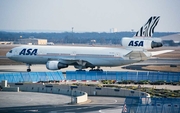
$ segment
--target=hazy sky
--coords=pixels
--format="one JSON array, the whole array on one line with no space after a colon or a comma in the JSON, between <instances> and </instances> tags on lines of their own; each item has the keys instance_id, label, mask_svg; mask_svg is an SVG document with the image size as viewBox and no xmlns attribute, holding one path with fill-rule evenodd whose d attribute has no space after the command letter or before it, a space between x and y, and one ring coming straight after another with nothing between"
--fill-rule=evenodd
<instances>
[{"instance_id":1,"label":"hazy sky","mask_svg":"<svg viewBox=\"0 0 180 113\"><path fill-rule=\"evenodd\" d=\"M0 0L0 30L16 30L21 31L36 30L41 31L45 30L45 31L49 30L54 31L71 31L74 26L74 32L108 32L110 31L110 28L116 28L120 31L129 31L133 28L136 32L143 25L145 24L149 17L154 15L161 16L159 23L154 31L167 32L180 32L180 0Z\"/></svg>"}]
</instances>

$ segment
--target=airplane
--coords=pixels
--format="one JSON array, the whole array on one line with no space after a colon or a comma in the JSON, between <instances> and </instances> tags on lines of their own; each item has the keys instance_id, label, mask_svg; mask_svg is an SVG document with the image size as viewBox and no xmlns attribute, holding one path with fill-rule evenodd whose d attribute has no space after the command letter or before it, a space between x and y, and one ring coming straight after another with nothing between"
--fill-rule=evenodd
<instances>
[{"instance_id":1,"label":"airplane","mask_svg":"<svg viewBox=\"0 0 180 113\"><path fill-rule=\"evenodd\" d=\"M130 38L124 37L122 41L124 48L99 47L90 47L68 46L49 46L29 45L25 45L13 48L6 55L9 59L20 62L26 63L28 67L27 72L31 72L30 66L33 64L46 64L46 68L50 70L58 70L63 68L67 68L69 65L73 65L76 69L81 70L88 68L91 68L90 71L104 71L99 67L109 67L125 65L134 63L144 61L150 58L155 55L171 52L173 50L167 50L151 52L148 52L147 49L150 49L163 46L161 42L157 42L152 39L149 38L145 39L141 38ZM156 16L152 16L145 25L147 26L144 29L144 25L136 34L138 37L140 33L141 35L139 36L144 36L144 37L148 36L152 36L154 29L157 24L157 21L151 21L155 18L160 18ZM148 22L148 26L146 25Z\"/></svg>"}]
</instances>

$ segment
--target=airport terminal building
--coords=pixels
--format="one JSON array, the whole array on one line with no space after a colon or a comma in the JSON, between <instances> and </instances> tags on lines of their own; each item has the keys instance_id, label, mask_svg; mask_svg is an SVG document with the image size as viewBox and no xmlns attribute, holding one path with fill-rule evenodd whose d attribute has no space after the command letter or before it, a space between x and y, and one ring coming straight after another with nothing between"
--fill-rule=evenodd
<instances>
[{"instance_id":1,"label":"airport terminal building","mask_svg":"<svg viewBox=\"0 0 180 113\"><path fill-rule=\"evenodd\" d=\"M11 41L0 41L0 45L12 45L14 43Z\"/></svg>"},{"instance_id":2,"label":"airport terminal building","mask_svg":"<svg viewBox=\"0 0 180 113\"><path fill-rule=\"evenodd\" d=\"M17 43L19 44L23 44L36 45L47 45L47 39L42 39L32 38L29 38L25 39L19 39Z\"/></svg>"}]
</instances>

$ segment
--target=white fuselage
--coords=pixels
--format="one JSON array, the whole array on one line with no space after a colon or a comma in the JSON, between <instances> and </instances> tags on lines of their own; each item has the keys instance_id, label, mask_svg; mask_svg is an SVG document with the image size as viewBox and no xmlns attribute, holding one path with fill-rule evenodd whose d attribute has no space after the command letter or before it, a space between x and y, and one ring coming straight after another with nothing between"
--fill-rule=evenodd
<instances>
[{"instance_id":1,"label":"white fuselage","mask_svg":"<svg viewBox=\"0 0 180 113\"><path fill-rule=\"evenodd\" d=\"M63 63L66 64L70 65L75 61L81 60L82 61L86 61L94 65L95 66L107 66L109 67L114 66L118 66L132 63L137 62L142 60L131 60L128 58L123 56L127 54L132 51L120 48L97 47L88 47L68 46L33 46L27 45L29 46L24 46L16 47L11 50L11 52L8 52L6 56L11 59L16 61L23 62L29 64L45 64L49 61L51 60L55 60Z\"/></svg>"}]
</instances>

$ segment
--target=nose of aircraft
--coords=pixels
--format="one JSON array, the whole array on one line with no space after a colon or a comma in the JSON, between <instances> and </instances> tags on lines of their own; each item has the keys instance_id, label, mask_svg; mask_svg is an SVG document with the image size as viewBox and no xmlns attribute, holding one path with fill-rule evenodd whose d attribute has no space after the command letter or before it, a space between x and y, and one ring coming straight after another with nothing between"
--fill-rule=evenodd
<instances>
[{"instance_id":1,"label":"nose of aircraft","mask_svg":"<svg viewBox=\"0 0 180 113\"><path fill-rule=\"evenodd\" d=\"M7 52L6 55L6 57L10 58L9 57L11 56L9 52Z\"/></svg>"},{"instance_id":2,"label":"nose of aircraft","mask_svg":"<svg viewBox=\"0 0 180 113\"><path fill-rule=\"evenodd\" d=\"M13 55L13 50L10 50L10 51L6 53L6 57L11 58Z\"/></svg>"}]
</instances>

